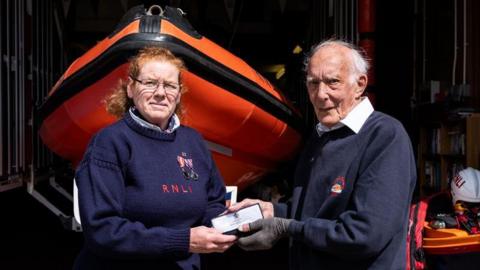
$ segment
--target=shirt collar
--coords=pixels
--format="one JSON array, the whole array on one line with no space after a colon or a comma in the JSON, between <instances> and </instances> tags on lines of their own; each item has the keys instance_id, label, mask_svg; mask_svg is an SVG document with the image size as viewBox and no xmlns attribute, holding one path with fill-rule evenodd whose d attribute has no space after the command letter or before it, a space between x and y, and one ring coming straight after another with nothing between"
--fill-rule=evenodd
<instances>
[{"instance_id":1,"label":"shirt collar","mask_svg":"<svg viewBox=\"0 0 480 270\"><path fill-rule=\"evenodd\" d=\"M146 121L136 114L139 112L133 107L129 108L129 113L134 120L136 122L140 125L149 129L155 130L159 131L163 133L171 133L177 129L180 125L180 121L178 117L175 113L170 117L169 122L167 129L163 130L158 126L150 123Z\"/></svg>"},{"instance_id":2,"label":"shirt collar","mask_svg":"<svg viewBox=\"0 0 480 270\"><path fill-rule=\"evenodd\" d=\"M368 97L364 97L361 102L354 107L347 115L347 116L334 126L329 128L320 123L317 124L316 129L319 136L323 135L326 132L332 131L340 128L346 126L352 130L353 132L358 133L370 115L374 110L372 105L369 100Z\"/></svg>"}]
</instances>

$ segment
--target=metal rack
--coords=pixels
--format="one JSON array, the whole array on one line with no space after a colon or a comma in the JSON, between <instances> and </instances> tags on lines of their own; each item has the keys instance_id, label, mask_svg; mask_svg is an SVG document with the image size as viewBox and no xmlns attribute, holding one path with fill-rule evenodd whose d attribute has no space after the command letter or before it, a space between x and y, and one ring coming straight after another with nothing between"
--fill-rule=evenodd
<instances>
[{"instance_id":1,"label":"metal rack","mask_svg":"<svg viewBox=\"0 0 480 270\"><path fill-rule=\"evenodd\" d=\"M63 34L64 21L63 16L64 9L57 1L41 0L3 0L0 4L0 67L0 192L23 186L25 185L28 193L45 206L73 230L80 228L53 203L36 189L38 183L48 180L48 185L68 200L72 201L72 196L57 183L51 169L53 162L53 154L41 143L37 130L38 115L37 111L54 83L66 66L64 53Z\"/></svg>"}]
</instances>

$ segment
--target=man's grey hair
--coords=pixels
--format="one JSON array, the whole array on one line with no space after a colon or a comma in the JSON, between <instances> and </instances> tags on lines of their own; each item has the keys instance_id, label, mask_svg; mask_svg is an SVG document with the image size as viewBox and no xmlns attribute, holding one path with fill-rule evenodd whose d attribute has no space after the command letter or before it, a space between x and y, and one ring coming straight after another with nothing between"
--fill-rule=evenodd
<instances>
[{"instance_id":1,"label":"man's grey hair","mask_svg":"<svg viewBox=\"0 0 480 270\"><path fill-rule=\"evenodd\" d=\"M324 41L323 41L318 44L312 48L305 59L304 63L304 67L305 71L307 71L309 63L312 57L319 49L330 46L342 46L348 48L350 52L350 56L352 61L351 70L350 83L353 83L359 75L367 75L370 65L365 55L364 50L348 42L342 40L336 39L329 39Z\"/></svg>"}]
</instances>

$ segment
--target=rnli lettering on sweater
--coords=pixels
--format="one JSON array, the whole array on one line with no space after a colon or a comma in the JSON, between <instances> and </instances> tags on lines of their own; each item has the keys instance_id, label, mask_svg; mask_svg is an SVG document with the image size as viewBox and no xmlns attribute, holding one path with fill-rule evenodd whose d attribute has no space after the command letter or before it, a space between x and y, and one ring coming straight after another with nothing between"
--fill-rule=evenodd
<instances>
[{"instance_id":1,"label":"rnli lettering on sweater","mask_svg":"<svg viewBox=\"0 0 480 270\"><path fill-rule=\"evenodd\" d=\"M175 184L162 184L162 189L163 193L193 193L191 185Z\"/></svg>"}]
</instances>

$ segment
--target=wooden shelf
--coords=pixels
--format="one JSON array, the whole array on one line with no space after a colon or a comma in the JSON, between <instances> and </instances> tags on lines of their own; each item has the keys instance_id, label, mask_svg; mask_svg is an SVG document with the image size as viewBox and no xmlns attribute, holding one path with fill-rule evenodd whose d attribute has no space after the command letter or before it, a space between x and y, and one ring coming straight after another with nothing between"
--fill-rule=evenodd
<instances>
[{"instance_id":1,"label":"wooden shelf","mask_svg":"<svg viewBox=\"0 0 480 270\"><path fill-rule=\"evenodd\" d=\"M418 149L418 163L419 169L420 195L425 196L430 194L447 188L449 181L455 173L462 169L467 167L480 168L480 113L470 113L453 117L449 117L439 122L437 118L431 123L422 123L420 129Z\"/></svg>"}]
</instances>

